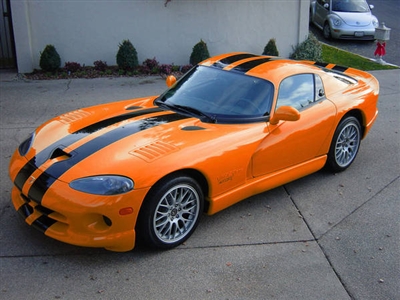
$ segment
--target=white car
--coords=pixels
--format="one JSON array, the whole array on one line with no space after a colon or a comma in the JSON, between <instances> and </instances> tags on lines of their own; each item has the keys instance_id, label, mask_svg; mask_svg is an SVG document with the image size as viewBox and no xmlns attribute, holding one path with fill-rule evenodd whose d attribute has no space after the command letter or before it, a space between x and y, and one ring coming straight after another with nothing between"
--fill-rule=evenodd
<instances>
[{"instance_id":1,"label":"white car","mask_svg":"<svg viewBox=\"0 0 400 300\"><path fill-rule=\"evenodd\" d=\"M379 24L378 19L370 12L374 5L370 5L364 0L315 0L310 2L310 21L323 31L323 34L326 39L332 38L337 39L374 40L375 29Z\"/></svg>"}]
</instances>

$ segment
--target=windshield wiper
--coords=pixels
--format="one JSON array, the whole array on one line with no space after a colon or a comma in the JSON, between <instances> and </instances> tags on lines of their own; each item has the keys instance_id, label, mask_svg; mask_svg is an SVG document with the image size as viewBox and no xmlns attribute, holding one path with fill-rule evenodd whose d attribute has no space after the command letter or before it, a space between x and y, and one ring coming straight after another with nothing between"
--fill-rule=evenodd
<instances>
[{"instance_id":1,"label":"windshield wiper","mask_svg":"<svg viewBox=\"0 0 400 300\"><path fill-rule=\"evenodd\" d=\"M213 123L217 123L217 120L215 115L212 115L204 112L192 107L181 105L174 105L172 106L184 112L188 113L192 115L199 116L208 119L209 122Z\"/></svg>"},{"instance_id":2,"label":"windshield wiper","mask_svg":"<svg viewBox=\"0 0 400 300\"><path fill-rule=\"evenodd\" d=\"M190 116L200 117L200 119L205 118L210 122L213 123L217 123L217 121L216 116L203 112L195 108L187 106L174 104L166 103L156 98L155 102L158 106L166 108L169 110L177 110L180 112L186 113L192 115Z\"/></svg>"}]
</instances>

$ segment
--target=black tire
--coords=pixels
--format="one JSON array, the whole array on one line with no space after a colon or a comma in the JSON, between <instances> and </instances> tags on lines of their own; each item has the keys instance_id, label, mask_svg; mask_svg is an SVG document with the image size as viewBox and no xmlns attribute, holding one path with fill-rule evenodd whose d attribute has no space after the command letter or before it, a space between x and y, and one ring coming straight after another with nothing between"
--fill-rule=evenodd
<instances>
[{"instance_id":1,"label":"black tire","mask_svg":"<svg viewBox=\"0 0 400 300\"><path fill-rule=\"evenodd\" d=\"M325 23L323 29L323 35L325 39L330 40L332 37L331 33L331 29L329 23Z\"/></svg>"},{"instance_id":2,"label":"black tire","mask_svg":"<svg viewBox=\"0 0 400 300\"><path fill-rule=\"evenodd\" d=\"M352 164L356 157L360 146L361 140L361 127L359 122L356 118L352 116L348 116L341 121L338 126L335 132L333 137L328 155L327 162L327 167L331 170L335 172L340 172L345 170Z\"/></svg>"},{"instance_id":3,"label":"black tire","mask_svg":"<svg viewBox=\"0 0 400 300\"><path fill-rule=\"evenodd\" d=\"M137 233L139 237L148 247L160 249L171 249L181 244L189 238L196 228L199 222L200 217L203 211L204 197L202 190L198 183L192 178L181 174L173 176L167 177L152 188L143 203L138 220Z\"/></svg>"}]
</instances>

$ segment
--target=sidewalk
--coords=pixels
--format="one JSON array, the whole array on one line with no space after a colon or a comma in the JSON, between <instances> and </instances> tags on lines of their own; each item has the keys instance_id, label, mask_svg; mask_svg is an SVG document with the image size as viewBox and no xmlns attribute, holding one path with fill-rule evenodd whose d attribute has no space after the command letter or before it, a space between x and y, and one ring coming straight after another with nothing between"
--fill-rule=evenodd
<instances>
[{"instance_id":1,"label":"sidewalk","mask_svg":"<svg viewBox=\"0 0 400 300\"><path fill-rule=\"evenodd\" d=\"M26 225L11 207L10 196L11 183L7 175L8 162L13 152L29 132L49 118L83 106L161 93L166 87L161 77L135 78L111 78L46 81L28 81L16 78L16 74L0 72L0 167L0 242L0 299L174 299L328 299L332 300L353 299L398 299L400 295L400 157L400 70L370 72L380 80L379 116L373 128L362 144L357 158L353 165L343 173L333 174L321 171L283 186L250 198L213 216L204 216L192 237L183 245L170 251L154 252L138 249L125 253L114 253L99 249L79 248L52 240Z\"/></svg>"}]
</instances>

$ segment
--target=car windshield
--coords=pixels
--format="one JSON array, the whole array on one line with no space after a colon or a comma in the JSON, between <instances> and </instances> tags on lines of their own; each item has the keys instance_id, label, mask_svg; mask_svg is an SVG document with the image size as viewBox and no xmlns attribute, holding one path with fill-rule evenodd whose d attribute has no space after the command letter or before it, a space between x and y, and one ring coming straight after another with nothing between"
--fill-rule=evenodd
<instances>
[{"instance_id":1,"label":"car windshield","mask_svg":"<svg viewBox=\"0 0 400 300\"><path fill-rule=\"evenodd\" d=\"M227 71L213 67L197 66L187 73L174 85L157 99L155 103L160 106L165 106L169 109L191 114L197 116L203 120L208 119L209 122L226 122L234 119L240 122L240 119L247 120L268 117L272 102L274 89L272 83L263 79L246 75L242 73L234 71Z\"/></svg>"},{"instance_id":2,"label":"car windshield","mask_svg":"<svg viewBox=\"0 0 400 300\"><path fill-rule=\"evenodd\" d=\"M333 0L332 3L332 9L333 11L342 12L367 12L369 11L369 7L366 1L364 0Z\"/></svg>"}]
</instances>

